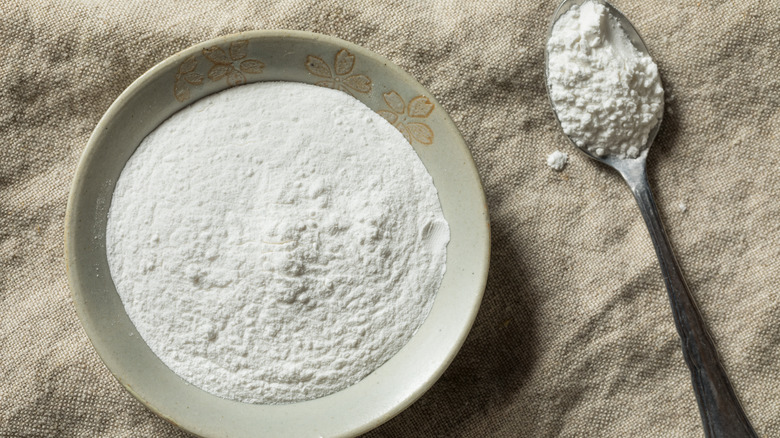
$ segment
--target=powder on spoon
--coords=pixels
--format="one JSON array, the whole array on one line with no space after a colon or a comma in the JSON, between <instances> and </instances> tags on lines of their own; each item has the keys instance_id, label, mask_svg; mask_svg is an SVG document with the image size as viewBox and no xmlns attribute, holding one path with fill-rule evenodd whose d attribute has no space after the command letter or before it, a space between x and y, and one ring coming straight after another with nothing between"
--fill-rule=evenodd
<instances>
[{"instance_id":1,"label":"powder on spoon","mask_svg":"<svg viewBox=\"0 0 780 438\"><path fill-rule=\"evenodd\" d=\"M548 57L548 82L551 100L564 131L579 147L600 156L611 155L635 158L646 148L649 133L659 121L663 111L663 90L656 65L649 56L643 55L634 47L625 32L604 5L589 0L579 6L574 6L556 21L547 45Z\"/></svg>"},{"instance_id":2,"label":"powder on spoon","mask_svg":"<svg viewBox=\"0 0 780 438\"><path fill-rule=\"evenodd\" d=\"M407 343L428 314L444 274L449 230L431 177L404 136L361 102L342 92L299 83L277 82L246 85L208 96L175 114L148 135L128 161L117 182L109 212L106 239L109 270L128 315L149 347L168 367L191 384L218 396L253 403L289 403L322 397L352 385L382 365Z\"/></svg>"}]
</instances>

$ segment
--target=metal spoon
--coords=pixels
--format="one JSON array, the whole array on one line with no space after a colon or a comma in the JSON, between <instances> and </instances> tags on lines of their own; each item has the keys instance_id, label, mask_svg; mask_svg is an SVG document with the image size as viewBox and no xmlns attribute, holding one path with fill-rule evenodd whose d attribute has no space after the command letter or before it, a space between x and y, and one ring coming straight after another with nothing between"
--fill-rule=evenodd
<instances>
[{"instance_id":1,"label":"metal spoon","mask_svg":"<svg viewBox=\"0 0 780 438\"><path fill-rule=\"evenodd\" d=\"M706 328L692 296L687 287L665 232L647 180L646 171L646 156L661 124L661 120L649 134L646 149L636 158L621 158L610 155L600 157L574 145L580 151L592 158L618 171L628 184L637 202L653 242L667 289L675 324L681 341L684 358L691 372L692 380L706 438L758 437L743 410L720 361L714 344ZM639 52L649 56L646 46L628 19L620 12L606 1L597 0L606 7L611 15L616 18L627 35ZM563 0L553 15L548 32L548 40L551 35L555 22L573 6L582 4L589 0ZM545 49L545 78L551 105L558 116L551 98L548 77L548 53Z\"/></svg>"}]
</instances>

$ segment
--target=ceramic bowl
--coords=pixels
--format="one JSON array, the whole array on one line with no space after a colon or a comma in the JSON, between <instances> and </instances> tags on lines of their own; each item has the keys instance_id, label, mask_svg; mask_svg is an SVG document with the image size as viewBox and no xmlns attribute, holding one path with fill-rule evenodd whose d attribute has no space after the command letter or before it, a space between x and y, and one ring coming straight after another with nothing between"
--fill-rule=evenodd
<instances>
[{"instance_id":1,"label":"ceramic bowl","mask_svg":"<svg viewBox=\"0 0 780 438\"><path fill-rule=\"evenodd\" d=\"M469 150L448 115L434 97L415 80L385 58L343 40L311 33L288 31L253 31L222 37L190 47L155 66L129 86L110 107L93 132L81 159L72 184L65 223L68 278L78 315L99 356L121 384L151 410L189 432L206 437L282 436L287 437L355 436L381 424L412 404L438 379L455 356L471 328L484 291L489 261L489 222L483 190ZM216 397L187 383L165 366L145 344L126 314L108 271L105 243L105 228L113 190L121 170L143 138L171 115L199 98L231 87L257 81L294 81L342 89L385 117L405 135L432 176L451 232L445 275L429 316L406 346L382 366L356 384L331 395L310 401L279 405L248 404Z\"/></svg>"}]
</instances>

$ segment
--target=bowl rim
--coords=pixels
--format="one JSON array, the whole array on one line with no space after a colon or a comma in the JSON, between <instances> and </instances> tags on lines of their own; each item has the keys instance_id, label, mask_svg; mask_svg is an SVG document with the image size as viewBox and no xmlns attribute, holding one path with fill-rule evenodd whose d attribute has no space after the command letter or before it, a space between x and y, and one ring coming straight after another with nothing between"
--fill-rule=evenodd
<instances>
[{"instance_id":1,"label":"bowl rim","mask_svg":"<svg viewBox=\"0 0 780 438\"><path fill-rule=\"evenodd\" d=\"M471 330L483 298L488 276L491 244L490 220L485 192L470 150L451 118L432 93L407 72L385 57L359 45L336 37L307 31L275 29L271 30L252 30L219 36L194 44L167 57L153 66L128 85L112 103L97 123L79 159L70 185L64 223L64 259L70 294L80 322L95 351L112 376L130 393L148 409L177 427L198 436L206 436L181 424L142 396L120 375L108 365L105 355L110 354L96 347L95 332L96 328L92 325L85 300L80 299L82 286L74 267L79 254L71 236L76 225L78 214L74 210L80 195L80 187L84 184L85 172L89 162L101 143L98 135L115 116L125 102L148 82L170 66L195 53L199 53L202 49L240 39L264 39L287 38L344 47L351 52L374 59L380 62L395 75L425 91L431 102L442 110L442 121L455 136L452 146L462 149L468 159L465 164L477 186L486 228L485 238L479 250L483 255L479 271L474 273L480 286L474 297L475 304L466 316L467 323L462 326L444 361L439 364L431 375L407 397L394 404L391 408L369 421L345 431L343 436L356 436L375 428L388 421L403 411L416 401L438 381L457 355ZM193 104L198 98L186 104Z\"/></svg>"}]
</instances>

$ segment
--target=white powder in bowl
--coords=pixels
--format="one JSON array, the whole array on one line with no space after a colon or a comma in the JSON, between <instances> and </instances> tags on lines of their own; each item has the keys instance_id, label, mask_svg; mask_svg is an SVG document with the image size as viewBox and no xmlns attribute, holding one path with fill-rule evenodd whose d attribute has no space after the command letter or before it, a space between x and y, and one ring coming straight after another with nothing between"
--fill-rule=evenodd
<instances>
[{"instance_id":1,"label":"white powder in bowl","mask_svg":"<svg viewBox=\"0 0 780 438\"><path fill-rule=\"evenodd\" d=\"M603 5L590 1L578 6L574 6L557 20L547 45L548 57L548 82L551 100L564 131L579 147L601 156L610 154L622 157L636 158L647 146L648 133L658 124L663 111L663 92L656 65L650 57L643 55L633 46L625 32Z\"/></svg>"},{"instance_id":2,"label":"white powder in bowl","mask_svg":"<svg viewBox=\"0 0 780 438\"><path fill-rule=\"evenodd\" d=\"M108 216L106 242L110 273L130 319L153 352L170 368L188 382L218 396L253 403L289 403L326 396L359 381L390 358L407 343L428 314L444 273L449 232L431 177L403 135L368 107L343 92L297 83L276 82L241 86L204 98L172 116L145 138L125 167L117 183Z\"/></svg>"}]
</instances>

